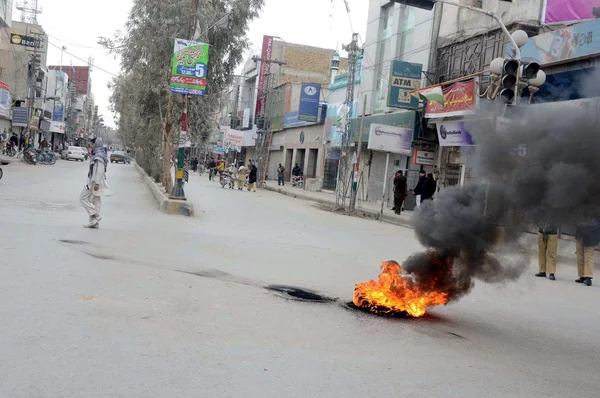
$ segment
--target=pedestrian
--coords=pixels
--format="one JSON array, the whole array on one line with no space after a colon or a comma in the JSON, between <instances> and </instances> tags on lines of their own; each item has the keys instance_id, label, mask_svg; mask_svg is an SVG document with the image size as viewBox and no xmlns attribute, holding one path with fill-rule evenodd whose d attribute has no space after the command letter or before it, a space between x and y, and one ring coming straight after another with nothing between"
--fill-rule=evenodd
<instances>
[{"instance_id":1,"label":"pedestrian","mask_svg":"<svg viewBox=\"0 0 600 398\"><path fill-rule=\"evenodd\" d=\"M246 177L248 169L244 166L243 162L240 162L240 166L238 170L237 181L238 179L238 188L240 191L244 188L246 181Z\"/></svg>"},{"instance_id":2,"label":"pedestrian","mask_svg":"<svg viewBox=\"0 0 600 398\"><path fill-rule=\"evenodd\" d=\"M40 143L40 149L43 149L41 150L46 151L49 145L47 140L45 136L44 136L42 141ZM104 149L102 148L101 148L102 150Z\"/></svg>"},{"instance_id":3,"label":"pedestrian","mask_svg":"<svg viewBox=\"0 0 600 398\"><path fill-rule=\"evenodd\" d=\"M423 187L423 190L421 194L421 203L426 200L433 200L433 197L436 192L437 188L437 184L434 178L432 173L427 174L427 179Z\"/></svg>"},{"instance_id":4,"label":"pedestrian","mask_svg":"<svg viewBox=\"0 0 600 398\"><path fill-rule=\"evenodd\" d=\"M91 228L95 229L99 227L101 206L101 197L103 190L107 188L105 178L105 174L108 162L107 155L103 147L101 137L92 139L93 148L90 163L88 170L88 181L80 195L80 201L84 207L88 214L89 218L88 224L84 225L87 228Z\"/></svg>"},{"instance_id":5,"label":"pedestrian","mask_svg":"<svg viewBox=\"0 0 600 398\"><path fill-rule=\"evenodd\" d=\"M417 184L413 190L413 193L416 197L416 201L417 207L420 207L421 200L421 196L423 191L424 186L427 180L425 170L421 169L419 172L419 179L417 183Z\"/></svg>"},{"instance_id":6,"label":"pedestrian","mask_svg":"<svg viewBox=\"0 0 600 398\"><path fill-rule=\"evenodd\" d=\"M234 189L235 183L235 182L237 178L236 173L237 175L237 168L236 168L234 163L231 163L229 167L227 168L227 172L229 175L230 181L229 185L230 189Z\"/></svg>"},{"instance_id":7,"label":"pedestrian","mask_svg":"<svg viewBox=\"0 0 600 398\"><path fill-rule=\"evenodd\" d=\"M211 158L208 165L209 169L209 181L213 180L214 175L215 177L216 171L216 163L213 158Z\"/></svg>"},{"instance_id":8,"label":"pedestrian","mask_svg":"<svg viewBox=\"0 0 600 398\"><path fill-rule=\"evenodd\" d=\"M592 286L592 281L594 269L595 246L597 246L600 242L600 224L598 220L594 220L577 224L576 234L576 252L578 272L578 278L575 282L584 284L588 286Z\"/></svg>"},{"instance_id":9,"label":"pedestrian","mask_svg":"<svg viewBox=\"0 0 600 398\"><path fill-rule=\"evenodd\" d=\"M256 166L251 162L249 164L249 174L248 187L248 191L254 190L252 191L256 192L257 184L257 173L258 171Z\"/></svg>"},{"instance_id":10,"label":"pedestrian","mask_svg":"<svg viewBox=\"0 0 600 398\"><path fill-rule=\"evenodd\" d=\"M558 228L552 221L552 217L546 222L539 226L538 235L538 246L539 252L538 256L539 272L534 276L539 277L546 277L547 273L550 280L555 280L556 262L558 243Z\"/></svg>"},{"instance_id":11,"label":"pedestrian","mask_svg":"<svg viewBox=\"0 0 600 398\"><path fill-rule=\"evenodd\" d=\"M199 162L196 156L192 160L191 164L192 166L192 171L195 172L197 171L198 164Z\"/></svg>"},{"instance_id":12,"label":"pedestrian","mask_svg":"<svg viewBox=\"0 0 600 398\"><path fill-rule=\"evenodd\" d=\"M19 150L23 150L26 146L26 138L24 134L21 134L19 140Z\"/></svg>"},{"instance_id":13,"label":"pedestrian","mask_svg":"<svg viewBox=\"0 0 600 398\"><path fill-rule=\"evenodd\" d=\"M285 169L282 165L281 163L280 163L277 170L278 180L278 185L284 186L284 175Z\"/></svg>"},{"instance_id":14,"label":"pedestrian","mask_svg":"<svg viewBox=\"0 0 600 398\"><path fill-rule=\"evenodd\" d=\"M11 137L10 138L10 142L11 146L15 151L17 147L18 149L19 144L19 140L16 133L13 132Z\"/></svg>"},{"instance_id":15,"label":"pedestrian","mask_svg":"<svg viewBox=\"0 0 600 398\"><path fill-rule=\"evenodd\" d=\"M298 164L296 162L295 166L292 171L292 175L295 177L300 176L302 172L302 171Z\"/></svg>"},{"instance_id":16,"label":"pedestrian","mask_svg":"<svg viewBox=\"0 0 600 398\"><path fill-rule=\"evenodd\" d=\"M393 180L394 188L394 205L393 209L396 215L401 214L403 203L406 197L407 191L407 180L402 171L398 170L395 175Z\"/></svg>"},{"instance_id":17,"label":"pedestrian","mask_svg":"<svg viewBox=\"0 0 600 398\"><path fill-rule=\"evenodd\" d=\"M6 129L4 129L0 134L0 154L6 154L6 150L9 137Z\"/></svg>"}]
</instances>

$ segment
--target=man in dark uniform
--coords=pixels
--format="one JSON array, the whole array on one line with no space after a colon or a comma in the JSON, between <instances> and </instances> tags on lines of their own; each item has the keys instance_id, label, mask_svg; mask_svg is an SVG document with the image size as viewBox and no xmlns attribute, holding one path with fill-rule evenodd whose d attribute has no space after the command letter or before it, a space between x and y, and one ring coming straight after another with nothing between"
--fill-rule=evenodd
<instances>
[{"instance_id":1,"label":"man in dark uniform","mask_svg":"<svg viewBox=\"0 0 600 398\"><path fill-rule=\"evenodd\" d=\"M577 226L576 235L576 251L578 271L579 278L574 281L588 286L592 286L592 281L594 269L595 248L600 242L600 220L589 220L591 221L579 223Z\"/></svg>"},{"instance_id":2,"label":"man in dark uniform","mask_svg":"<svg viewBox=\"0 0 600 398\"><path fill-rule=\"evenodd\" d=\"M396 172L393 182L394 184L394 206L393 211L394 209L395 214L401 214L403 203L406 197L407 191L407 180L405 176L403 176L403 172L400 170Z\"/></svg>"}]
</instances>

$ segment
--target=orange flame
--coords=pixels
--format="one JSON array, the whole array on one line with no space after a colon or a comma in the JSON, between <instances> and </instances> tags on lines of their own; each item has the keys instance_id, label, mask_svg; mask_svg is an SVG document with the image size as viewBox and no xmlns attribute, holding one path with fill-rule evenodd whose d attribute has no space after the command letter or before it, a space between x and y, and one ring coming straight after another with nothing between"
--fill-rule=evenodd
<instances>
[{"instance_id":1,"label":"orange flame","mask_svg":"<svg viewBox=\"0 0 600 398\"><path fill-rule=\"evenodd\" d=\"M427 307L444 304L448 303L448 293L435 291L428 291L414 284L411 279L404 279L401 273L402 268L396 261L388 261L381 264L381 272L377 281L373 280L357 284L354 293L353 303L358 307L367 309L372 312L379 313L405 312L414 317L419 317L424 315Z\"/></svg>"}]
</instances>

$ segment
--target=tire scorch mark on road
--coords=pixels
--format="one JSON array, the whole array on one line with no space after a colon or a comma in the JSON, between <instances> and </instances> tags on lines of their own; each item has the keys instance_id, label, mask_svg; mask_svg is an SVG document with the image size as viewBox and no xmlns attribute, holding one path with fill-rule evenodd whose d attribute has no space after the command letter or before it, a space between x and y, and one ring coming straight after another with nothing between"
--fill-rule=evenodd
<instances>
[{"instance_id":1,"label":"tire scorch mark on road","mask_svg":"<svg viewBox=\"0 0 600 398\"><path fill-rule=\"evenodd\" d=\"M276 294L278 296L285 297L283 298L299 301L322 302L330 302L337 301L337 299L328 297L320 294L312 290L307 289L293 286L283 285L270 285L265 287L265 289Z\"/></svg>"},{"instance_id":2,"label":"tire scorch mark on road","mask_svg":"<svg viewBox=\"0 0 600 398\"><path fill-rule=\"evenodd\" d=\"M58 241L60 242L69 244L84 245L88 245L91 243L84 241L78 240L62 239Z\"/></svg>"}]
</instances>

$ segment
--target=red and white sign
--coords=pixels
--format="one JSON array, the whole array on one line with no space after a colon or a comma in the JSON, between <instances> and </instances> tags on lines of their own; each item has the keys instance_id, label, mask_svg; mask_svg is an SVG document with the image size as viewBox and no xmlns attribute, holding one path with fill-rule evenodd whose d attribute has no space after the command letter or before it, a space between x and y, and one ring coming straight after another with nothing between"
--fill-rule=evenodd
<instances>
[{"instance_id":1,"label":"red and white sign","mask_svg":"<svg viewBox=\"0 0 600 398\"><path fill-rule=\"evenodd\" d=\"M171 76L171 83L178 83L195 85L202 86L206 86L207 82L206 79L200 78L191 77L175 76Z\"/></svg>"},{"instance_id":2,"label":"red and white sign","mask_svg":"<svg viewBox=\"0 0 600 398\"><path fill-rule=\"evenodd\" d=\"M413 157L413 164L422 165L435 165L435 152L430 151L418 150L414 150Z\"/></svg>"},{"instance_id":3,"label":"red and white sign","mask_svg":"<svg viewBox=\"0 0 600 398\"><path fill-rule=\"evenodd\" d=\"M268 89L269 82L267 74L269 67L269 62L264 62L272 60L273 36L263 36L263 41L261 57L264 61L261 61L259 78L258 89L258 93L256 105L255 115L256 117L260 115L263 104L263 96L267 93Z\"/></svg>"},{"instance_id":4,"label":"red and white sign","mask_svg":"<svg viewBox=\"0 0 600 398\"><path fill-rule=\"evenodd\" d=\"M474 112L476 104L475 87L475 80L471 80L466 82L457 82L443 89L444 105L434 101L428 101L427 104L425 118L439 118L464 115Z\"/></svg>"}]
</instances>

